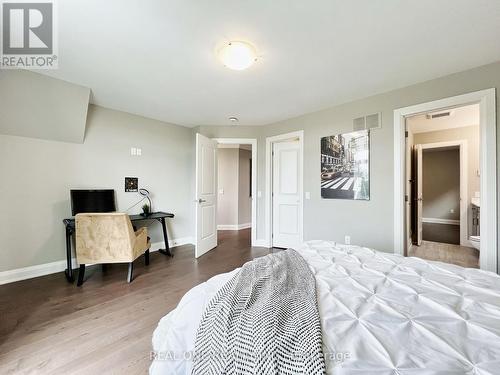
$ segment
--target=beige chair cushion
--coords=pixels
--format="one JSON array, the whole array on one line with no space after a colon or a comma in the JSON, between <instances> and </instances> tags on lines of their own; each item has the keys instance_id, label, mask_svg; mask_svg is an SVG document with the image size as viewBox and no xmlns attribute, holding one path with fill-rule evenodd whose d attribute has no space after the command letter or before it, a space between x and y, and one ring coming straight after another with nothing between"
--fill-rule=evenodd
<instances>
[{"instance_id":1,"label":"beige chair cushion","mask_svg":"<svg viewBox=\"0 0 500 375\"><path fill-rule=\"evenodd\" d=\"M124 213L85 213L76 215L76 251L78 263L83 264L108 263L116 263L131 262L144 253L151 246L147 239L147 228L141 228L136 232L134 232L129 216Z\"/></svg>"}]
</instances>

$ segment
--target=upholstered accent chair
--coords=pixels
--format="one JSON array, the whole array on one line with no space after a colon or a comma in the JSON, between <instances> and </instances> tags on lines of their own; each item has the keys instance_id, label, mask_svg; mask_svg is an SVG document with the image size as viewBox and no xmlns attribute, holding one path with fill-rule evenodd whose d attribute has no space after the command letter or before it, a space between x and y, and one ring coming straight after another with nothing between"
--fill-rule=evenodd
<instances>
[{"instance_id":1,"label":"upholstered accent chair","mask_svg":"<svg viewBox=\"0 0 500 375\"><path fill-rule=\"evenodd\" d=\"M135 232L128 215L124 213L83 213L76 215L76 250L77 260L80 265L77 285L82 286L84 277L86 264L128 263L128 275L127 280L130 284L133 278L133 261L143 254L145 254L145 263L149 266L149 254L150 242L148 238L146 228L141 228Z\"/></svg>"}]
</instances>

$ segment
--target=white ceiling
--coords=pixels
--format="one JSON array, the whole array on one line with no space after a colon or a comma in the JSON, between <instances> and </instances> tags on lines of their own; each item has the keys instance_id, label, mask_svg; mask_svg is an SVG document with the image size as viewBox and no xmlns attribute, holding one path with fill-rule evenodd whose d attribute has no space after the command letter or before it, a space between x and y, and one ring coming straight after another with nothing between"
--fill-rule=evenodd
<instances>
[{"instance_id":1,"label":"white ceiling","mask_svg":"<svg viewBox=\"0 0 500 375\"><path fill-rule=\"evenodd\" d=\"M480 118L480 111L479 104L478 104L451 109L451 116L428 119L426 114L419 115L408 118L408 125L410 128L411 132L415 134L447 129L471 126L479 126ZM446 111L438 111L437 113L448 112Z\"/></svg>"},{"instance_id":2,"label":"white ceiling","mask_svg":"<svg viewBox=\"0 0 500 375\"><path fill-rule=\"evenodd\" d=\"M229 124L228 116L238 116L240 125L262 125L293 117L341 103L500 60L500 0L418 0L412 1L390 0L379 1L367 0L213 0L209 1L181 0L65 0L59 2L59 70L40 72L72 82L91 87L95 104L186 126ZM220 64L215 55L216 46L227 40L244 40L253 43L262 57L247 71L231 71Z\"/></svg>"}]
</instances>

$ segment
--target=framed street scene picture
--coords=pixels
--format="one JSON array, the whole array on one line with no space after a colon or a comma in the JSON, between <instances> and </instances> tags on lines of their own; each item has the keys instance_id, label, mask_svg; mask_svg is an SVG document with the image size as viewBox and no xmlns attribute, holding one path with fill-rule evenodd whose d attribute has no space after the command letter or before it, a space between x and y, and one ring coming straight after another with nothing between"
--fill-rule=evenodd
<instances>
[{"instance_id":1,"label":"framed street scene picture","mask_svg":"<svg viewBox=\"0 0 500 375\"><path fill-rule=\"evenodd\" d=\"M370 143L368 130L359 131L325 137L321 138L321 197L328 199L370 200L370 184L369 177L370 165L369 160L370 154L369 149Z\"/></svg>"}]
</instances>

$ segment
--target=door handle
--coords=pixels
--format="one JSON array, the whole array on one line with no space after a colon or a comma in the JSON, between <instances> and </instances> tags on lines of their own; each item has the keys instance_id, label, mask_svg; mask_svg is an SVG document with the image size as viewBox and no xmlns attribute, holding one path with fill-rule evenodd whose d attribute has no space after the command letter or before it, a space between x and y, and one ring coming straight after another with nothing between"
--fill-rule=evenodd
<instances>
[{"instance_id":1,"label":"door handle","mask_svg":"<svg viewBox=\"0 0 500 375\"><path fill-rule=\"evenodd\" d=\"M200 204L206 202L206 200L200 198L197 200L194 201L197 202Z\"/></svg>"}]
</instances>

